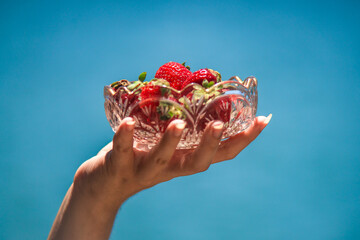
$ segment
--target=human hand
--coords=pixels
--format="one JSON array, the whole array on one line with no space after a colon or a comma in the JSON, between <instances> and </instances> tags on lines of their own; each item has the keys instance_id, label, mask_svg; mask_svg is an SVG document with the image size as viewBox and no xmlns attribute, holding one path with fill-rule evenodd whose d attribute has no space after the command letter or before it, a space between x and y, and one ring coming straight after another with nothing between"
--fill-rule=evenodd
<instances>
[{"instance_id":1,"label":"human hand","mask_svg":"<svg viewBox=\"0 0 360 240\"><path fill-rule=\"evenodd\" d=\"M136 193L159 183L164 182L176 177L189 175L201 172L207 170L211 164L231 159L235 157L249 144L255 139L266 126L271 118L271 113L267 118L262 116L256 118L251 126L246 130L224 141L220 142L221 137L223 130L223 123L218 121L213 122L207 126L199 146L193 150L176 150L176 146L180 140L182 132L185 127L185 123L181 120L175 120L170 123L163 137L157 145L149 152L140 151L133 147L133 135L135 122L130 118L123 119L112 141L99 152L97 156L85 162L78 170L74 179L74 187L88 196L103 202L115 209L120 207L125 200Z\"/></svg>"},{"instance_id":2,"label":"human hand","mask_svg":"<svg viewBox=\"0 0 360 240\"><path fill-rule=\"evenodd\" d=\"M122 121L118 130L115 134L112 142L106 146L94 157L83 163L76 172L73 183L66 194L49 234L48 240L67 239L83 239L90 240L107 239L110 235L112 226L118 210L123 202L129 197L142 190L176 177L194 174L207 170L212 163L228 160L233 158L255 139L266 126L271 118L271 114L267 117L257 117L252 125L246 130L220 143L224 123L216 121L208 125L198 147L193 150L176 150L176 146L180 140L185 124L182 120L175 120L171 122L159 143L149 152L140 151L133 147L134 121L130 118L126 118Z\"/></svg>"}]
</instances>

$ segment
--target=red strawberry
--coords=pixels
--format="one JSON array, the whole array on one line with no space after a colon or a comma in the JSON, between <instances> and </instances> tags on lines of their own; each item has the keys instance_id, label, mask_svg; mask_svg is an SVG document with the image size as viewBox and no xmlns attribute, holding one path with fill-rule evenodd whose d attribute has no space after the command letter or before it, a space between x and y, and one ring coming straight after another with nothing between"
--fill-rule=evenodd
<instances>
[{"instance_id":1,"label":"red strawberry","mask_svg":"<svg viewBox=\"0 0 360 240\"><path fill-rule=\"evenodd\" d=\"M178 90L181 90L182 85L185 80L191 75L191 71L186 68L186 67L179 63L173 62L168 62L160 67L156 73L154 78L159 78L167 80L170 84L170 86Z\"/></svg>"},{"instance_id":2,"label":"red strawberry","mask_svg":"<svg viewBox=\"0 0 360 240\"><path fill-rule=\"evenodd\" d=\"M213 70L205 68L206 69L201 69L193 73L183 82L182 87L183 88L187 86L188 84L192 83L196 83L202 85L203 85L205 79L206 80L207 80L206 86L203 87L208 87L208 83L211 86L216 83L220 81L219 73ZM211 84L209 83L214 82Z\"/></svg>"},{"instance_id":3,"label":"red strawberry","mask_svg":"<svg viewBox=\"0 0 360 240\"><path fill-rule=\"evenodd\" d=\"M213 100L208 108L203 118L199 120L198 126L197 126L199 131L204 130L207 124L212 121L215 120L219 120L223 122L224 123L228 123L231 119L231 114L233 110L233 104L235 104L236 98L236 97L232 95L228 95L226 96L222 96L221 98ZM238 114L237 116L233 116L236 120L239 116Z\"/></svg>"},{"instance_id":4,"label":"red strawberry","mask_svg":"<svg viewBox=\"0 0 360 240\"><path fill-rule=\"evenodd\" d=\"M155 79L147 84L146 86L142 87L140 95L141 101L139 105L138 112L139 116L141 116L142 121L150 125L155 123L159 125L160 132L164 132L166 128L173 118L182 118L183 114L174 104L168 101L169 100L176 103L177 99L172 96L170 89L164 86L169 86L169 84L166 80L162 79Z\"/></svg>"},{"instance_id":5,"label":"red strawberry","mask_svg":"<svg viewBox=\"0 0 360 240\"><path fill-rule=\"evenodd\" d=\"M235 99L234 100L232 96L228 96L228 97L220 99L220 100L216 106L216 111L219 117L219 120L223 121L225 123L230 121L231 114L232 108L232 103Z\"/></svg>"},{"instance_id":6,"label":"red strawberry","mask_svg":"<svg viewBox=\"0 0 360 240\"><path fill-rule=\"evenodd\" d=\"M158 98L163 97L167 98L168 96L169 98L170 90L167 88L161 86L169 86L169 83L165 80L157 79L155 79L151 81L146 85L141 88L141 91L140 96L141 100L140 107L142 108L146 106L151 106L151 111L155 111L157 106L159 105L159 101ZM144 103L143 102L149 99L153 99L155 101Z\"/></svg>"},{"instance_id":7,"label":"red strawberry","mask_svg":"<svg viewBox=\"0 0 360 240\"><path fill-rule=\"evenodd\" d=\"M143 108L147 106L151 107L151 111L155 111L155 110L158 105L158 101L156 99L155 102L150 102L144 103L145 100L153 98L161 97L161 87L156 85L153 85L150 83L143 87L141 92L140 95L141 100L140 107Z\"/></svg>"},{"instance_id":8,"label":"red strawberry","mask_svg":"<svg viewBox=\"0 0 360 240\"><path fill-rule=\"evenodd\" d=\"M125 102L127 98L129 102L130 101L133 99L133 96L131 96L123 90L121 89L117 91L116 91L114 95L114 97L117 103L120 104L124 104L124 102Z\"/></svg>"},{"instance_id":9,"label":"red strawberry","mask_svg":"<svg viewBox=\"0 0 360 240\"><path fill-rule=\"evenodd\" d=\"M144 100L149 98L161 96L161 90L160 86L154 85L150 83L143 87L142 88L140 95L141 99Z\"/></svg>"}]
</instances>

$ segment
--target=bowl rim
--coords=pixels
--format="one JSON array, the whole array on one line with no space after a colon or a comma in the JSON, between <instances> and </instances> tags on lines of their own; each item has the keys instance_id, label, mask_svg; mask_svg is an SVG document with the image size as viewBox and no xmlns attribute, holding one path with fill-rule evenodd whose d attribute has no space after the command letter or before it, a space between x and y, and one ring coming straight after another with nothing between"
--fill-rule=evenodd
<instances>
[{"instance_id":1,"label":"bowl rim","mask_svg":"<svg viewBox=\"0 0 360 240\"><path fill-rule=\"evenodd\" d=\"M215 84L209 88L206 88L201 85L197 83L192 83L188 84L184 89L178 90L172 87L165 85L158 85L159 87L168 89L178 94L181 94L189 88L191 87L204 90L205 92L209 93L216 89L224 88L226 89L227 88L222 86L227 84L231 85L234 84L238 85L242 87L246 90L250 90L252 88L256 88L258 84L257 79L253 76L248 77L244 80L241 80L239 76L234 76L230 78L228 79L230 80L222 81L221 81ZM123 89L126 93L131 95L136 93L141 92L141 88L136 89L134 90L130 90L125 86L121 86L116 90L115 90L110 86L112 85L106 85L104 88L104 95L105 97L109 95L113 96L119 89ZM133 83L137 81L135 81L130 81L130 83Z\"/></svg>"}]
</instances>

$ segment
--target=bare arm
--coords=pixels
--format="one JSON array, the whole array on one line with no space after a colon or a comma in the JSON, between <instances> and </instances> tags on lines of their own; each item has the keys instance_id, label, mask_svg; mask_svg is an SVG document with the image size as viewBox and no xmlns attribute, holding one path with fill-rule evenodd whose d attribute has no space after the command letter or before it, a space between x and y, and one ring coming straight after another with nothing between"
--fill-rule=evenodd
<instances>
[{"instance_id":1,"label":"bare arm","mask_svg":"<svg viewBox=\"0 0 360 240\"><path fill-rule=\"evenodd\" d=\"M113 142L104 147L96 156L88 160L80 166L58 212L48 238L54 240L64 239L69 240L76 239L97 240L109 238L115 217L119 209L126 199L140 191L176 177L190 175L207 170L212 163L228 160L233 158L257 137L271 119L271 114L267 117L257 117L252 126L245 131L219 144L223 130L223 124L219 122L214 122L207 127L200 144L195 150L175 150L185 126L184 122L180 120L172 121L159 144L152 149L149 153L143 152L133 148L133 141L134 121L130 118L125 118L121 123L119 129L114 135Z\"/></svg>"}]
</instances>

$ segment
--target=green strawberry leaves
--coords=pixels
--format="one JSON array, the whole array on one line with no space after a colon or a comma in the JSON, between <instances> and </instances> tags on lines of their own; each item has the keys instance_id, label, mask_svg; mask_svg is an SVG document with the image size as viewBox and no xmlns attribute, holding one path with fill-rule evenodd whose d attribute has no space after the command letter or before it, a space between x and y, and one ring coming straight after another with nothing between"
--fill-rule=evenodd
<instances>
[{"instance_id":1,"label":"green strawberry leaves","mask_svg":"<svg viewBox=\"0 0 360 240\"><path fill-rule=\"evenodd\" d=\"M147 72L142 72L139 76L139 78L138 76L139 81L144 82L145 78L146 78Z\"/></svg>"},{"instance_id":2,"label":"green strawberry leaves","mask_svg":"<svg viewBox=\"0 0 360 240\"><path fill-rule=\"evenodd\" d=\"M188 69L189 70L190 70L190 66L186 66L186 62L183 62L182 65Z\"/></svg>"},{"instance_id":3,"label":"green strawberry leaves","mask_svg":"<svg viewBox=\"0 0 360 240\"><path fill-rule=\"evenodd\" d=\"M221 74L219 72L212 69L207 69L216 77L217 81L217 82L221 82Z\"/></svg>"},{"instance_id":4,"label":"green strawberry leaves","mask_svg":"<svg viewBox=\"0 0 360 240\"><path fill-rule=\"evenodd\" d=\"M157 112L158 112L160 116L160 120L166 121L171 119L173 118L182 119L186 119L186 117L185 115L179 107L175 106L172 104L165 101L161 101L160 100L159 105L157 108Z\"/></svg>"},{"instance_id":5,"label":"green strawberry leaves","mask_svg":"<svg viewBox=\"0 0 360 240\"><path fill-rule=\"evenodd\" d=\"M209 88L213 86L215 84L214 81L210 81L210 82L206 79L202 82L202 86L205 88Z\"/></svg>"}]
</instances>

